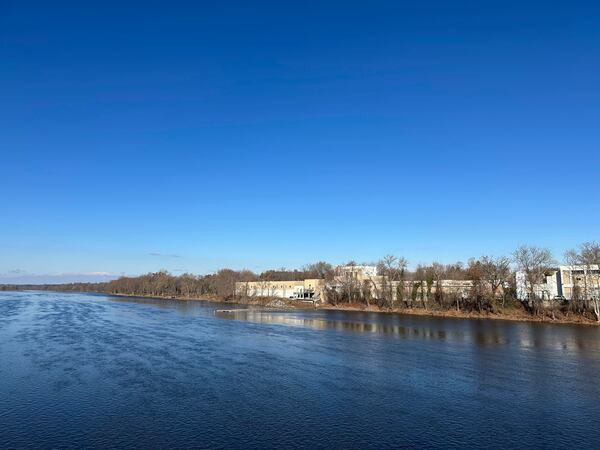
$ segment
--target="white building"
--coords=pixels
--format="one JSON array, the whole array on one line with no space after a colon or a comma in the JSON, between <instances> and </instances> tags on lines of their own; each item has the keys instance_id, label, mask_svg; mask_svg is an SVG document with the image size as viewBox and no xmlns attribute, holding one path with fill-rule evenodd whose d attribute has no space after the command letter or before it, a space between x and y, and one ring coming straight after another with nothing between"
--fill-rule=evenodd
<instances>
[{"instance_id":1,"label":"white building","mask_svg":"<svg viewBox=\"0 0 600 450\"><path fill-rule=\"evenodd\" d=\"M369 280L375 278L377 275L377 267L372 265L349 265L345 266L340 266L336 267L336 276L345 279L352 279L360 281Z\"/></svg>"}]
</instances>

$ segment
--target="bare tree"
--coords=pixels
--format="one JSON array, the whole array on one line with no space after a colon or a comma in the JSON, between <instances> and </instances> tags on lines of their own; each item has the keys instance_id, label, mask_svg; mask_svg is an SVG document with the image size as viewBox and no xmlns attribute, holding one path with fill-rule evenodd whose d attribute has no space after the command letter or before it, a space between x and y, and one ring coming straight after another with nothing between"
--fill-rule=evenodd
<instances>
[{"instance_id":1,"label":"bare tree","mask_svg":"<svg viewBox=\"0 0 600 450\"><path fill-rule=\"evenodd\" d=\"M439 308L444 306L444 296L443 281L444 277L447 272L446 267L442 264L435 262L431 266L430 270L432 278L435 283L435 293L434 298L438 304Z\"/></svg>"},{"instance_id":2,"label":"bare tree","mask_svg":"<svg viewBox=\"0 0 600 450\"><path fill-rule=\"evenodd\" d=\"M569 276L571 277L572 285L569 303L569 310L581 314L585 313L587 296L587 292L582 292L581 287L577 284L573 278L574 271L581 262L581 258L577 250L569 250L565 252L564 257L565 261L570 268L570 272Z\"/></svg>"},{"instance_id":3,"label":"bare tree","mask_svg":"<svg viewBox=\"0 0 600 450\"><path fill-rule=\"evenodd\" d=\"M404 277L404 273L408 264L407 260L402 257L399 258L392 255L386 255L377 263L377 270L381 277L381 291L380 295L385 304L389 308L394 308L394 283L401 281Z\"/></svg>"},{"instance_id":4,"label":"bare tree","mask_svg":"<svg viewBox=\"0 0 600 450\"><path fill-rule=\"evenodd\" d=\"M372 295L371 284L369 281L365 280L362 285L362 289L361 287L362 292L361 294L364 301L367 309L370 307L370 300Z\"/></svg>"},{"instance_id":5,"label":"bare tree","mask_svg":"<svg viewBox=\"0 0 600 450\"><path fill-rule=\"evenodd\" d=\"M499 288L505 286L508 282L511 276L510 265L510 259L506 257L496 257L484 256L480 258L480 263L481 277L489 287L491 294L491 302L494 307ZM505 296L503 293L502 300L503 298L502 306L504 307Z\"/></svg>"},{"instance_id":6,"label":"bare tree","mask_svg":"<svg viewBox=\"0 0 600 450\"><path fill-rule=\"evenodd\" d=\"M600 322L600 243L596 242L589 242L581 244L580 249L581 256L586 268L585 276L586 280L589 278L589 283L592 292L590 298L594 309L594 313L598 322Z\"/></svg>"},{"instance_id":7,"label":"bare tree","mask_svg":"<svg viewBox=\"0 0 600 450\"><path fill-rule=\"evenodd\" d=\"M183 273L179 278L178 283L181 287L181 293L186 297L190 297L193 295L196 282L196 278L193 274L189 273Z\"/></svg>"},{"instance_id":8,"label":"bare tree","mask_svg":"<svg viewBox=\"0 0 600 450\"><path fill-rule=\"evenodd\" d=\"M528 300L531 308L537 314L539 310L540 304L535 291L535 286L543 282L546 273L554 263L554 260L551 253L548 249L532 246L527 246L523 245L513 252L513 259L519 270L523 272L526 286L529 296Z\"/></svg>"},{"instance_id":9,"label":"bare tree","mask_svg":"<svg viewBox=\"0 0 600 450\"><path fill-rule=\"evenodd\" d=\"M306 278L312 278L319 279L332 280L334 275L334 270L332 265L326 262L320 261L315 263L305 265L303 268Z\"/></svg>"},{"instance_id":10,"label":"bare tree","mask_svg":"<svg viewBox=\"0 0 600 450\"><path fill-rule=\"evenodd\" d=\"M473 258L469 260L467 272L472 283L469 295L471 302L471 308L474 306L480 313L483 309L483 305L485 296L485 289L481 262Z\"/></svg>"},{"instance_id":11,"label":"bare tree","mask_svg":"<svg viewBox=\"0 0 600 450\"><path fill-rule=\"evenodd\" d=\"M600 323L600 243L594 242L587 242L580 245L578 250L570 250L565 254L565 258L571 267L572 271L571 275L572 279L575 266L582 268L583 273L583 299L591 304L596 320ZM573 286L575 290L575 280L572 280ZM572 298L575 296L573 291Z\"/></svg>"},{"instance_id":12,"label":"bare tree","mask_svg":"<svg viewBox=\"0 0 600 450\"><path fill-rule=\"evenodd\" d=\"M327 280L327 284L331 287L327 289L328 293L328 298L332 299L336 304L339 302L354 303L358 300L368 301L363 298L361 282L357 277L356 271L348 270L342 270L338 267L335 276L332 280ZM357 262L351 261L344 266L357 266Z\"/></svg>"}]
</instances>

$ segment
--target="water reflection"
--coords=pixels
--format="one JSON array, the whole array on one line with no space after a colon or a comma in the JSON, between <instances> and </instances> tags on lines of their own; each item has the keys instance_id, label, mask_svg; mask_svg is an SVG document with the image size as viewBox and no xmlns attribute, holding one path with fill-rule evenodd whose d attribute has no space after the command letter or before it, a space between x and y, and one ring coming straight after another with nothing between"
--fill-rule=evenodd
<instances>
[{"instance_id":1,"label":"water reflection","mask_svg":"<svg viewBox=\"0 0 600 450\"><path fill-rule=\"evenodd\" d=\"M132 297L107 297L121 303L142 304L164 309L175 309L182 315L192 315L215 316L221 319L237 320L265 324L309 328L319 330L331 330L380 335L400 338L471 344L483 347L517 346L522 348L558 350L570 352L577 352L600 359L600 327L558 324L545 324L530 322L519 322L485 319L463 319L347 311L286 311L267 309L256 306L236 305L203 301L189 301Z\"/></svg>"},{"instance_id":2,"label":"water reflection","mask_svg":"<svg viewBox=\"0 0 600 450\"><path fill-rule=\"evenodd\" d=\"M239 320L257 323L304 327L321 330L333 330L386 335L416 339L442 341L457 343L471 343L481 347L493 347L514 345L525 348L537 348L563 350L574 352L584 351L600 353L600 329L594 327L471 319L456 319L433 317L379 315L371 313L312 311L301 312L273 311L261 309L240 309L215 310L215 315L221 319Z\"/></svg>"},{"instance_id":3,"label":"water reflection","mask_svg":"<svg viewBox=\"0 0 600 450\"><path fill-rule=\"evenodd\" d=\"M281 325L322 330L333 330L419 340L471 344L481 347L517 346L521 348L556 350L582 354L600 360L600 327L562 324L549 324L482 319L463 319L347 311L295 311L266 309L258 306L236 305L203 301L191 301L138 297L117 297L98 295L99 298L107 299L121 303L143 305L170 310L176 309L180 314L189 315L215 316L220 319L237 320L270 325Z\"/></svg>"}]
</instances>

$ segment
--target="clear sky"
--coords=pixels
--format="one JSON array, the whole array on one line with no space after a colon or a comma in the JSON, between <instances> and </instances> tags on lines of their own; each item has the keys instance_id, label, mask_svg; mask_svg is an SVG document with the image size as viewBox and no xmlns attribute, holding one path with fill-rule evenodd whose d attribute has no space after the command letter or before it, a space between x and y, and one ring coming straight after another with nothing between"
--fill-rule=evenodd
<instances>
[{"instance_id":1,"label":"clear sky","mask_svg":"<svg viewBox=\"0 0 600 450\"><path fill-rule=\"evenodd\" d=\"M551 248L557 257L580 242L600 239L600 2L452 1L228 2L34 2L0 1L0 281L100 279L106 274L136 274L157 269L203 273L225 266L258 270L270 267L297 267L312 261L373 261L388 253L405 256L410 262L451 262L485 254L508 254L522 242Z\"/></svg>"}]
</instances>

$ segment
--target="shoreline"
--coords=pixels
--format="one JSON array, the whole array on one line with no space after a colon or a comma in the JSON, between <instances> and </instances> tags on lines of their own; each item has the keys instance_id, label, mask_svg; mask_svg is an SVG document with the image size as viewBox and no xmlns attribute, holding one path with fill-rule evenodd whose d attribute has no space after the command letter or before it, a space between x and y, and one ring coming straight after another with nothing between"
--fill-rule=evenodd
<instances>
[{"instance_id":1,"label":"shoreline","mask_svg":"<svg viewBox=\"0 0 600 450\"><path fill-rule=\"evenodd\" d=\"M278 298L236 298L232 300L228 300L222 297L208 296L203 298L189 297L122 294L99 292L93 292L97 294L103 294L117 297L142 298L152 298L162 300L195 301L241 305L246 305L277 309L290 310L363 312L371 313L404 315L429 317L463 319L494 320L551 324L561 324L595 326L600 326L599 322L581 316L552 318L545 316L537 317L524 314L520 311L514 311L495 314L465 311L447 310L427 310L420 308L396 308L392 310L381 309L377 306L372 305L368 308L363 305L357 304L337 305L325 304L314 306L309 303Z\"/></svg>"},{"instance_id":2,"label":"shoreline","mask_svg":"<svg viewBox=\"0 0 600 450\"><path fill-rule=\"evenodd\" d=\"M443 310L427 310L420 308L407 309L407 308L389 310L385 310L374 307L367 308L353 305L341 306L326 305L320 308L321 310L342 311L348 311L404 315L428 317L445 318L476 320L493 320L517 322L525 322L549 324L574 325L599 326L600 323L580 316L569 318L562 317L553 319L546 316L533 316L516 314L497 313L499 314L473 312L469 311Z\"/></svg>"}]
</instances>

